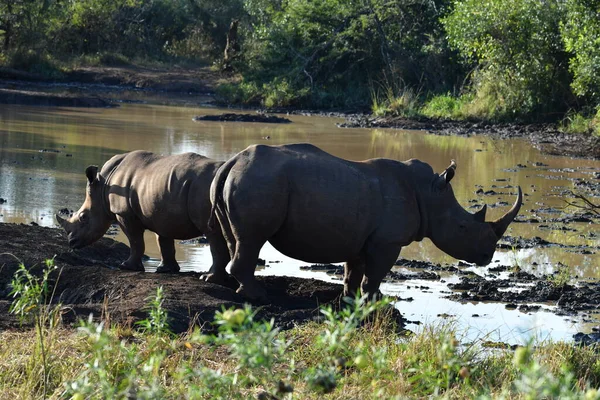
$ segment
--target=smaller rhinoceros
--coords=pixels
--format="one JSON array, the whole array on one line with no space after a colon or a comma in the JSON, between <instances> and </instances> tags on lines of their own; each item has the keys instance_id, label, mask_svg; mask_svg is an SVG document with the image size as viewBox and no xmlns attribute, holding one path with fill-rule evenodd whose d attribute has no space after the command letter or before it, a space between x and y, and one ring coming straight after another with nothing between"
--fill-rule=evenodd
<instances>
[{"instance_id":1,"label":"smaller rhinoceros","mask_svg":"<svg viewBox=\"0 0 600 400\"><path fill-rule=\"evenodd\" d=\"M226 239L232 257L230 271L240 284L238 291L252 298L264 298L264 292L255 281L254 273L260 249L267 240L282 254L308 262L321 263L345 262L344 293L349 296L361 287L363 294L376 295L382 280L390 270L403 247L427 237L439 248L453 257L486 266L491 261L497 242L518 213L522 203L521 188L512 208L500 220L485 222L486 207L472 215L461 207L454 196L450 182L457 166L454 162L441 174L436 174L428 164L415 159L404 162L387 159L373 159L360 162L348 161L329 154L310 144L294 144L278 146L253 145L234 156L219 169L212 183L210 197L214 207L210 225L216 216Z\"/></svg>"},{"instance_id":2,"label":"smaller rhinoceros","mask_svg":"<svg viewBox=\"0 0 600 400\"><path fill-rule=\"evenodd\" d=\"M111 157L104 165L99 173L97 166L88 166L85 172L88 181L85 200L81 208L68 220L56 215L56 219L68 234L69 245L76 250L99 240L115 220L129 239L131 252L129 258L120 265L123 270L145 271L141 260L145 250L143 234L146 229L156 233L162 260L156 272L179 272L179 266L175 258L174 239L190 239L206 234L213 258L211 271L223 271L230 258L227 247L221 232L207 232L207 224L211 209L209 190L211 182L218 168L223 164L194 153L167 156L163 156L144 151L135 151Z\"/></svg>"}]
</instances>

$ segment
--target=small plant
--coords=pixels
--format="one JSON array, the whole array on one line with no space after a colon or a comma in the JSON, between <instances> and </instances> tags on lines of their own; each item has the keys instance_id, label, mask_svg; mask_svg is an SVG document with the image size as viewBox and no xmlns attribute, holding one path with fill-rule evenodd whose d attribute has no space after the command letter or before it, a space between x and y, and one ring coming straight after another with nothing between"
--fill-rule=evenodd
<instances>
[{"instance_id":1,"label":"small plant","mask_svg":"<svg viewBox=\"0 0 600 400\"><path fill-rule=\"evenodd\" d=\"M47 259L43 268L41 278L33 275L22 262L13 277L11 284L12 288L10 294L14 299L9 309L10 312L18 316L21 322L32 322L35 327L41 360L43 374L42 381L42 397L45 398L48 390L49 369L50 369L48 354L53 340L53 331L60 321L60 304L54 306L50 305L53 296L53 292L50 287L50 275L56 268L53 259ZM31 360L32 364L36 364L36 353L34 352Z\"/></svg>"},{"instance_id":2,"label":"small plant","mask_svg":"<svg viewBox=\"0 0 600 400\"><path fill-rule=\"evenodd\" d=\"M558 288L562 288L569 284L572 278L570 268L567 266L559 263L559 265L552 275L548 275L548 281Z\"/></svg>"},{"instance_id":3,"label":"small plant","mask_svg":"<svg viewBox=\"0 0 600 400\"><path fill-rule=\"evenodd\" d=\"M594 116L590 117L586 117L581 113L569 113L562 122L560 127L561 131L568 133L583 134L593 133L596 132L596 133L600 132L600 121Z\"/></svg>"},{"instance_id":4,"label":"small plant","mask_svg":"<svg viewBox=\"0 0 600 400\"><path fill-rule=\"evenodd\" d=\"M142 328L144 332L150 333L156 335L172 336L173 334L168 323L168 315L166 311L163 307L164 297L164 291L162 286L157 287L155 295L148 298L148 318L137 322L136 324Z\"/></svg>"}]
</instances>

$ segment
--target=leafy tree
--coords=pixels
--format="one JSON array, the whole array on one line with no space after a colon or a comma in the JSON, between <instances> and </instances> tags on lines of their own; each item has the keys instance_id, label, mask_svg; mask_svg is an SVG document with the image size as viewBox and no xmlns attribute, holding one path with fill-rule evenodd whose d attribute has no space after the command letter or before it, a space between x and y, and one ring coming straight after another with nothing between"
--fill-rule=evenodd
<instances>
[{"instance_id":1,"label":"leafy tree","mask_svg":"<svg viewBox=\"0 0 600 400\"><path fill-rule=\"evenodd\" d=\"M466 60L473 62L477 69L473 77L474 87L480 102L487 102L486 112L492 115L513 117L537 113L551 112L565 107L564 100L569 94L567 69L568 65L568 58L562 46L559 26L563 10L563 2L556 0L541 1L535 0L490 0L482 2L478 0L460 0L455 3L454 11L442 20L448 34L450 45L457 49Z\"/></svg>"},{"instance_id":2,"label":"leafy tree","mask_svg":"<svg viewBox=\"0 0 600 400\"><path fill-rule=\"evenodd\" d=\"M591 101L595 106L600 106L600 0L567 0L566 5L566 16L565 21L561 26L565 48L574 55L570 61L570 68L574 78L571 85L575 93Z\"/></svg>"},{"instance_id":3,"label":"leafy tree","mask_svg":"<svg viewBox=\"0 0 600 400\"><path fill-rule=\"evenodd\" d=\"M348 1L336 0L314 1L295 0L279 1L252 0L245 3L249 19L245 44L245 78L269 83L267 87L286 85L291 88L308 90L313 102L340 105L363 104L370 100L369 90L374 82L393 87L419 85L434 88L444 83L449 74L439 65L448 65L448 49L444 47L443 32L437 18L446 10L444 1L410 0L366 0Z\"/></svg>"}]
</instances>

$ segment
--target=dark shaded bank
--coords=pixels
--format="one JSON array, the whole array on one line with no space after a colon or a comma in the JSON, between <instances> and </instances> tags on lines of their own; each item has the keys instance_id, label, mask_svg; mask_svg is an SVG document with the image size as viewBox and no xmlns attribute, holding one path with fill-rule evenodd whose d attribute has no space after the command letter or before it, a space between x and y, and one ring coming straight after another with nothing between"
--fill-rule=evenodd
<instances>
[{"instance_id":1,"label":"dark shaded bank","mask_svg":"<svg viewBox=\"0 0 600 400\"><path fill-rule=\"evenodd\" d=\"M64 308L63 317L65 322L73 323L92 314L98 318L109 315L111 322L132 323L146 317L145 307L158 286L163 286L166 299L164 305L169 315L172 328L177 332L186 331L193 322L210 329L208 322L213 320L215 311L219 311L223 307L242 307L246 300L235 292L235 283L228 287L207 283L199 279L199 273L165 274L131 272L112 269L128 257L129 249L124 244L105 238L84 249L73 251L68 248L66 238L62 230L29 225L0 224L0 329L19 328L19 321L8 312L11 301L10 292L10 282L19 263L13 256L17 257L34 272L39 272L43 261L54 256L57 270L52 276L55 293L54 302L60 302ZM260 305L259 318L269 319L274 318L278 326L285 329L320 316L319 307L328 304L338 305L342 289L341 285L314 280L285 277L258 277L259 282L266 288L271 304Z\"/></svg>"},{"instance_id":2,"label":"dark shaded bank","mask_svg":"<svg viewBox=\"0 0 600 400\"><path fill-rule=\"evenodd\" d=\"M485 135L500 139L521 138L529 139L537 147L546 154L600 159L600 137L587 134L568 134L558 131L557 126L553 124L491 124L486 122L448 121L427 119L417 120L412 120L400 117L375 117L363 114L354 114L346 117L346 122L337 125L343 128L386 128L401 129L424 130L436 135L455 135L462 136Z\"/></svg>"},{"instance_id":3,"label":"dark shaded bank","mask_svg":"<svg viewBox=\"0 0 600 400\"><path fill-rule=\"evenodd\" d=\"M205 121L228 122L246 122L269 123L291 123L292 121L286 118L275 116L277 115L268 115L263 113L249 114L225 113L226 114L212 115L203 115L197 116L192 119L195 121Z\"/></svg>"},{"instance_id":4,"label":"dark shaded bank","mask_svg":"<svg viewBox=\"0 0 600 400\"><path fill-rule=\"evenodd\" d=\"M91 108L104 107L113 107L118 106L105 99L98 97L83 97L65 93L59 94L54 94L36 91L4 89L0 88L0 104L14 104L32 106L72 107L87 107Z\"/></svg>"}]
</instances>

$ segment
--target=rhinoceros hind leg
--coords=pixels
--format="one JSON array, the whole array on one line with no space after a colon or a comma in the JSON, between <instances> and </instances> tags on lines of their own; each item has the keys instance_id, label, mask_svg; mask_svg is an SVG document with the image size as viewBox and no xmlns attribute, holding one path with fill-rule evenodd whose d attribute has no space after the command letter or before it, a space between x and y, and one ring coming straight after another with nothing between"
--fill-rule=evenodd
<instances>
[{"instance_id":1,"label":"rhinoceros hind leg","mask_svg":"<svg viewBox=\"0 0 600 400\"><path fill-rule=\"evenodd\" d=\"M354 297L359 288L364 275L365 267L365 262L361 259L346 262L345 266L344 281L344 296Z\"/></svg>"},{"instance_id":2,"label":"rhinoceros hind leg","mask_svg":"<svg viewBox=\"0 0 600 400\"><path fill-rule=\"evenodd\" d=\"M397 259L401 249L399 246L392 244L385 244L387 245L371 246L370 247L367 252L366 259L365 274L361 284L361 288L362 294L371 297L380 295L379 287L382 281L391 269L394 263Z\"/></svg>"},{"instance_id":3,"label":"rhinoceros hind leg","mask_svg":"<svg viewBox=\"0 0 600 400\"><path fill-rule=\"evenodd\" d=\"M175 250L174 241L175 240L157 235L156 234L157 242L161 255L161 262L156 271L158 273L175 273L179 272L180 268L175 258Z\"/></svg>"},{"instance_id":4,"label":"rhinoceros hind leg","mask_svg":"<svg viewBox=\"0 0 600 400\"><path fill-rule=\"evenodd\" d=\"M236 250L233 258L231 261L231 266L230 271L234 278L239 282L240 286L236 291L249 299L263 302L267 302L267 296L265 291L256 280L254 275L258 257L260 250L264 242L260 244L256 243L248 243L238 240L236 246Z\"/></svg>"}]
</instances>

